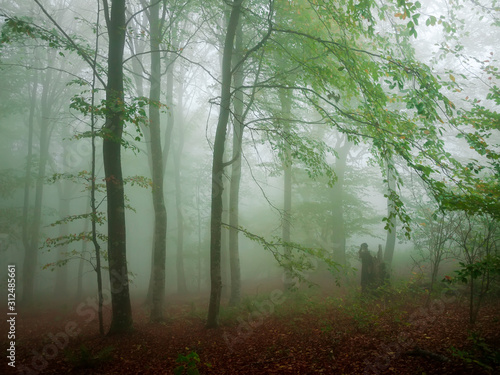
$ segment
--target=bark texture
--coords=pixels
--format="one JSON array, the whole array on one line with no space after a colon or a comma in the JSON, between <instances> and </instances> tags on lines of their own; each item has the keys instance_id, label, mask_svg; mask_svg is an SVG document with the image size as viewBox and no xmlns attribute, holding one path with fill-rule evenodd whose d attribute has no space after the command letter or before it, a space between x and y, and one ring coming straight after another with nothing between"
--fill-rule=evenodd
<instances>
[{"instance_id":1,"label":"bark texture","mask_svg":"<svg viewBox=\"0 0 500 375\"><path fill-rule=\"evenodd\" d=\"M230 305L235 305L239 304L241 297L241 276L239 250L239 197L241 178L241 161L243 130L244 130L243 119L243 93L240 88L243 84L243 66L241 63L236 70L233 78L235 90L233 109L234 113L233 130L233 143L231 172L230 191L229 214L229 222L230 226L229 233L229 255L231 282ZM234 60L237 65L243 58L243 32L241 22L236 32L235 41L235 51Z\"/></svg>"},{"instance_id":2,"label":"bark texture","mask_svg":"<svg viewBox=\"0 0 500 375\"><path fill-rule=\"evenodd\" d=\"M207 322L207 327L212 328L217 327L219 323L219 317L221 293L222 289L221 268L221 236L222 212L223 208L222 199L223 186L222 184L224 165L223 159L228 120L230 112L232 67L232 60L234 40L241 10L241 6L242 0L236 0L232 2L232 7L225 38L222 63L221 103L214 145L212 171L212 193L210 233L211 231L210 250L210 269L211 287L209 307Z\"/></svg>"},{"instance_id":3,"label":"bark texture","mask_svg":"<svg viewBox=\"0 0 500 375\"><path fill-rule=\"evenodd\" d=\"M161 75L160 34L160 24L159 20L160 4L157 0L152 0L150 10L150 37L151 61L149 119L151 154L152 178L152 196L154 212L153 261L152 272L153 276L152 299L152 304L150 320L154 322L159 322L163 321L163 309L165 294L165 273L166 251L167 214L164 200L163 175L164 171L162 153L160 125L160 110L159 106L161 90Z\"/></svg>"},{"instance_id":4,"label":"bark texture","mask_svg":"<svg viewBox=\"0 0 500 375\"><path fill-rule=\"evenodd\" d=\"M103 155L107 197L108 249L108 256L112 306L112 319L109 334L126 332L132 330L132 320L126 252L126 232L124 190L121 161L121 145L123 129L124 115L123 68L122 64L126 27L125 18L125 0L113 0L108 24L109 43L108 52L108 80L106 90L106 115L105 134L103 142Z\"/></svg>"},{"instance_id":5,"label":"bark texture","mask_svg":"<svg viewBox=\"0 0 500 375\"><path fill-rule=\"evenodd\" d=\"M282 224L282 241L285 243L290 242L291 238L291 215L292 205L292 160L290 140L290 124L288 120L291 115L291 106L292 104L291 91L284 89L279 89L279 96L281 107L281 114L283 122L283 143L284 153L283 159L284 179L283 183L284 191L284 198ZM284 289L288 290L292 288L294 283L289 269L285 269L284 280ZM285 258L289 259L291 255L291 248L285 244L284 249Z\"/></svg>"}]
</instances>

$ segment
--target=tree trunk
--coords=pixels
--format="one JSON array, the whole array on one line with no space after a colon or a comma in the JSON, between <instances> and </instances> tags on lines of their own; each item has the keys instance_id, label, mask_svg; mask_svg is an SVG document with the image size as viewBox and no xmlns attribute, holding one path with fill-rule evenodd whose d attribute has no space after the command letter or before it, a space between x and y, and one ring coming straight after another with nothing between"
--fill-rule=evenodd
<instances>
[{"instance_id":1,"label":"tree trunk","mask_svg":"<svg viewBox=\"0 0 500 375\"><path fill-rule=\"evenodd\" d=\"M166 124L166 131L164 136L163 153L163 161L164 173L166 168L170 147L172 142L171 141L172 136L171 135L174 127L175 121L174 100L173 102L174 92L174 69L176 57L175 54L170 53L166 55L169 57L166 60L167 67L166 72L166 105L169 112L167 117ZM176 49L177 44L175 28L172 33L174 34L172 38L172 49Z\"/></svg>"},{"instance_id":2,"label":"tree trunk","mask_svg":"<svg viewBox=\"0 0 500 375\"><path fill-rule=\"evenodd\" d=\"M182 195L181 172L181 161L184 144L184 135L183 122L180 115L177 116L178 141L178 145L174 156L175 180L176 201L177 223L177 257L176 261L177 281L177 292L184 295L187 291L184 262L184 220L182 206ZM180 82L179 87L177 113L181 111L183 106L182 102L183 92L183 86Z\"/></svg>"},{"instance_id":3,"label":"tree trunk","mask_svg":"<svg viewBox=\"0 0 500 375\"><path fill-rule=\"evenodd\" d=\"M198 236L197 253L197 290L199 294L201 291L202 267L202 257L203 253L202 248L202 225L201 212L200 186L197 182L197 193L196 200L197 220Z\"/></svg>"},{"instance_id":4,"label":"tree trunk","mask_svg":"<svg viewBox=\"0 0 500 375\"><path fill-rule=\"evenodd\" d=\"M385 278L385 264L383 260L384 255L383 254L382 246L380 245L376 256L373 256L368 249L368 244L363 243L360 248L358 254L362 264L361 269L361 285L362 293L365 293L373 291L384 284Z\"/></svg>"},{"instance_id":5,"label":"tree trunk","mask_svg":"<svg viewBox=\"0 0 500 375\"><path fill-rule=\"evenodd\" d=\"M228 298L230 290L229 291L230 281L230 271L229 248L229 231L227 227L221 227L221 277L222 283L221 296L224 298ZM229 219L229 211L228 211L230 195L228 189L226 189L229 183L227 176L223 174L223 178L221 184L223 190L222 193L222 201L223 209L222 213L221 222L228 223ZM228 154L227 149L224 155L224 159L228 158Z\"/></svg>"},{"instance_id":6,"label":"tree trunk","mask_svg":"<svg viewBox=\"0 0 500 375\"><path fill-rule=\"evenodd\" d=\"M30 231L31 227L30 223L29 212L30 202L31 178L33 159L33 145L34 123L34 117L36 106L38 83L38 74L35 70L34 76L34 80L31 95L31 99L28 123L28 149L24 188L23 214L22 223L22 239L25 251L25 257L23 271L23 300L26 304L30 304L33 296L33 280L30 280L29 271L29 267L30 267L28 258L33 256L30 251L31 250ZM31 288L30 294L27 290Z\"/></svg>"},{"instance_id":7,"label":"tree trunk","mask_svg":"<svg viewBox=\"0 0 500 375\"><path fill-rule=\"evenodd\" d=\"M282 223L282 241L285 243L290 242L291 238L290 234L291 222L292 190L292 160L290 144L290 124L287 120L291 115L291 108L292 100L290 91L283 89L279 89L279 97L281 105L281 115L284 120L283 127L283 139L284 155L283 159L284 177L284 201ZM288 290L292 288L294 283L291 274L291 270L285 269L284 282L284 289ZM291 248L285 244L284 249L284 254L287 261L291 255Z\"/></svg>"},{"instance_id":8,"label":"tree trunk","mask_svg":"<svg viewBox=\"0 0 500 375\"><path fill-rule=\"evenodd\" d=\"M390 218L389 223L389 229L387 232L386 242L384 256L384 261L386 265L386 274L389 278L391 274L392 261L395 248L396 238L396 214L394 205L388 197L387 202L387 206L388 214ZM395 187L396 182L395 171L392 162L388 161L387 174L388 194L391 195L391 192L395 191L396 185Z\"/></svg>"},{"instance_id":9,"label":"tree trunk","mask_svg":"<svg viewBox=\"0 0 500 375\"><path fill-rule=\"evenodd\" d=\"M90 206L92 214L91 219L91 235L95 253L96 261L95 272L96 270L98 298L98 311L99 331L101 335L104 335L103 300L103 286L101 260L101 246L98 241L97 225L98 219L97 215L96 188L96 134L95 130L96 120L96 115L93 111L91 114L91 186L90 197ZM92 82L92 95L91 97L92 107L95 107L95 95L96 79L98 78L95 72L96 70L99 47L99 28L96 29L96 45L93 62L94 66L94 72ZM100 2L98 5L98 10L97 27L99 27ZM83 266L80 264L79 273L81 273ZM81 279L81 274L78 275ZM88 225L88 220L86 224Z\"/></svg>"},{"instance_id":10,"label":"tree trunk","mask_svg":"<svg viewBox=\"0 0 500 375\"><path fill-rule=\"evenodd\" d=\"M333 261L344 266L346 263L346 238L344 220L344 207L343 200L345 175L347 158L350 149L352 145L347 139L347 137L344 137L344 144L336 148L338 155L335 164L335 173L337 177L337 180L332 188L332 212L333 224L332 228L333 240Z\"/></svg>"},{"instance_id":11,"label":"tree trunk","mask_svg":"<svg viewBox=\"0 0 500 375\"><path fill-rule=\"evenodd\" d=\"M66 298L68 291L68 265L64 264L57 267L54 293L57 298L63 300ZM68 195L67 181L60 181L59 184L66 184L66 186L62 186L59 190L59 214L62 220L70 214L70 199ZM68 245L59 247L58 253L58 261L60 262L68 258ZM61 223L59 226L59 236L66 237L69 232L68 223Z\"/></svg>"},{"instance_id":12,"label":"tree trunk","mask_svg":"<svg viewBox=\"0 0 500 375\"><path fill-rule=\"evenodd\" d=\"M42 210L42 203L46 166L49 154L49 132L51 108L49 94L49 86L52 80L52 71L48 69L42 86L41 105L39 148L39 159L38 172L35 190L35 198L33 216L31 230L28 234L29 240L25 253L25 257L23 267L23 291L22 302L28 306L33 304L36 269L38 257L38 250L40 233Z\"/></svg>"},{"instance_id":13,"label":"tree trunk","mask_svg":"<svg viewBox=\"0 0 500 375\"><path fill-rule=\"evenodd\" d=\"M171 136L174 125L175 119L173 108L174 108L173 99L174 76L173 72L175 57L173 54L168 53L165 63L166 65L166 105L168 110L168 114L166 120L166 130L164 135L164 139L161 156L162 160L162 171L164 177L166 169L171 142ZM154 270L153 272L154 264L154 251L155 245L153 240L153 250L151 260L151 267L152 271L150 277L146 303L150 304L152 303L154 283ZM172 45L173 45L172 49L175 49L175 36ZM152 161L151 159L151 170L153 170ZM157 32L158 38L160 38L159 34ZM168 221L168 216L165 220Z\"/></svg>"},{"instance_id":14,"label":"tree trunk","mask_svg":"<svg viewBox=\"0 0 500 375\"><path fill-rule=\"evenodd\" d=\"M152 185L153 204L155 216L153 245L154 243L153 256L153 277L152 306L150 320L154 322L158 322L163 321L163 307L165 295L165 276L166 246L167 214L164 201L163 176L164 171L160 133L160 111L159 107L161 88L161 79L160 32L159 18L160 4L157 0L152 0L149 14L150 26L151 65L149 119L152 166Z\"/></svg>"},{"instance_id":15,"label":"tree trunk","mask_svg":"<svg viewBox=\"0 0 500 375\"><path fill-rule=\"evenodd\" d=\"M125 19L125 0L112 0L110 18L108 22L109 43L108 52L108 81L106 89L106 113L105 134L103 142L103 156L107 195L108 243L108 255L112 308L112 319L109 334L127 332L132 329L132 320L126 252L126 232L124 190L121 162L121 143L123 130L124 114L123 69L122 65L126 26Z\"/></svg>"},{"instance_id":16,"label":"tree trunk","mask_svg":"<svg viewBox=\"0 0 500 375\"><path fill-rule=\"evenodd\" d=\"M87 252L88 242L87 240L83 240L82 243L80 257L78 265L77 278L77 286L76 291L75 300L78 301L83 297L83 275L85 263L86 263L85 254ZM89 226L92 219L87 218L84 222L83 232L85 233L88 232ZM89 195L87 206L91 206L91 198Z\"/></svg>"},{"instance_id":17,"label":"tree trunk","mask_svg":"<svg viewBox=\"0 0 500 375\"><path fill-rule=\"evenodd\" d=\"M240 88L243 84L244 77L242 63L234 73L234 84L235 90L234 104L233 141L232 160L234 160L232 165L230 187L229 218L229 254L231 281L230 305L235 305L239 304L241 297L241 279L239 249L239 195L241 176L242 144L242 140L244 128L243 121L243 93ZM235 39L236 40L234 61L237 63L243 59L243 34L241 22L237 29Z\"/></svg>"},{"instance_id":18,"label":"tree trunk","mask_svg":"<svg viewBox=\"0 0 500 375\"><path fill-rule=\"evenodd\" d=\"M208 316L207 319L207 327L212 328L217 327L219 323L219 315L222 284L221 277L221 223L223 206L222 203L222 194L223 188L222 184L224 164L223 160L225 141L230 110L231 84L231 73L234 39L240 15L242 0L234 0L232 4L231 14L229 19L224 46L222 68L221 100L219 116L214 144L212 172L212 189L211 216L210 265L211 287Z\"/></svg>"}]
</instances>

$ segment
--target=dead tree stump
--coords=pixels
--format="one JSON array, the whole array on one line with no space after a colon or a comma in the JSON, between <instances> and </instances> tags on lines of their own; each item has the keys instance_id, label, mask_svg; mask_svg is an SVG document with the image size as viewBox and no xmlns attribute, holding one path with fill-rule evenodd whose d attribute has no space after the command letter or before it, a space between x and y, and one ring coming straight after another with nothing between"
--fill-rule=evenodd
<instances>
[{"instance_id":1,"label":"dead tree stump","mask_svg":"<svg viewBox=\"0 0 500 375\"><path fill-rule=\"evenodd\" d=\"M367 293L368 291L372 291L383 285L386 277L385 264L383 261L383 253L382 248L380 245L377 255L373 256L369 250L367 244L363 243L360 248L359 253L358 252L361 262L361 285L362 293Z\"/></svg>"}]
</instances>

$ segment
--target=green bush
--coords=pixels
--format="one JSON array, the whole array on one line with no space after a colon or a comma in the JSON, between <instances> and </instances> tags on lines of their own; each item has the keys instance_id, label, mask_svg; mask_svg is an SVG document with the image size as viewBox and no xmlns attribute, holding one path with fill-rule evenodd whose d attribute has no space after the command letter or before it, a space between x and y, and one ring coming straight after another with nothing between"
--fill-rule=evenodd
<instances>
[{"instance_id":1,"label":"green bush","mask_svg":"<svg viewBox=\"0 0 500 375\"><path fill-rule=\"evenodd\" d=\"M200 362L200 357L196 352L192 351L187 354L188 355L179 354L176 362L181 364L174 369L174 375L199 375L200 373L198 369L198 366Z\"/></svg>"},{"instance_id":2,"label":"green bush","mask_svg":"<svg viewBox=\"0 0 500 375\"><path fill-rule=\"evenodd\" d=\"M84 344L76 351L71 351L67 350L65 353L67 361L71 363L74 369L89 369L97 367L101 364L111 359L111 354L114 349L111 347L106 347L100 351L96 354L93 354Z\"/></svg>"},{"instance_id":3,"label":"green bush","mask_svg":"<svg viewBox=\"0 0 500 375\"><path fill-rule=\"evenodd\" d=\"M487 343L485 339L475 332L472 331L468 339L472 344L469 350L460 350L452 346L450 352L451 350L452 355L460 359L465 363L478 365L490 371L492 371L499 368L500 364L500 350L491 346L491 345Z\"/></svg>"}]
</instances>

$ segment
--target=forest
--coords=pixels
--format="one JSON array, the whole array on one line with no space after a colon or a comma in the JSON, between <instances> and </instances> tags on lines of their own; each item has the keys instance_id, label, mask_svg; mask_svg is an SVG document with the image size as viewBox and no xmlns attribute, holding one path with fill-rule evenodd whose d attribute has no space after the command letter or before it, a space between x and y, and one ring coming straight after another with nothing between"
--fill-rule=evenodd
<instances>
[{"instance_id":1,"label":"forest","mask_svg":"<svg viewBox=\"0 0 500 375\"><path fill-rule=\"evenodd\" d=\"M0 275L2 374L500 374L500 61L496 44L500 35L500 1L494 0L69 0L1 0L0 9Z\"/></svg>"}]
</instances>

